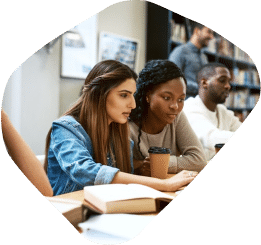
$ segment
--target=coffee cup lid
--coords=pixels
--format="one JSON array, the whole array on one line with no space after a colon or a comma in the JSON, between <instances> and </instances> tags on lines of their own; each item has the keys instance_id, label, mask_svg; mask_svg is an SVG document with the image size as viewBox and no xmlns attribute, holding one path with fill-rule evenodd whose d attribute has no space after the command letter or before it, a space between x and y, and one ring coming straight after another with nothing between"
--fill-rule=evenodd
<instances>
[{"instance_id":1,"label":"coffee cup lid","mask_svg":"<svg viewBox=\"0 0 261 245\"><path fill-rule=\"evenodd\" d=\"M221 148L226 144L222 143L218 143L220 144L217 144L216 143L215 148Z\"/></svg>"},{"instance_id":2,"label":"coffee cup lid","mask_svg":"<svg viewBox=\"0 0 261 245\"><path fill-rule=\"evenodd\" d=\"M172 151L168 148L160 147L150 147L148 151L149 153L158 154L170 154L171 152Z\"/></svg>"}]
</instances>

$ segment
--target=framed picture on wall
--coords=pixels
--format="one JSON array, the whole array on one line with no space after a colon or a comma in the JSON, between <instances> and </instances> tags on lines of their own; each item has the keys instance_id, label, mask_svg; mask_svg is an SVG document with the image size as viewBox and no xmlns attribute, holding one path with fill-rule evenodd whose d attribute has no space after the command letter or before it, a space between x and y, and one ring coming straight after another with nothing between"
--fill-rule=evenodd
<instances>
[{"instance_id":1,"label":"framed picture on wall","mask_svg":"<svg viewBox=\"0 0 261 245\"><path fill-rule=\"evenodd\" d=\"M116 60L121 62L127 65L134 70L136 69L138 61L138 53L139 41L134 39L106 32L101 32L99 38L99 61L110 59Z\"/></svg>"},{"instance_id":2,"label":"framed picture on wall","mask_svg":"<svg viewBox=\"0 0 261 245\"><path fill-rule=\"evenodd\" d=\"M81 23L77 26L66 32L62 36L61 64L61 77L66 78L85 79L89 72L97 62L97 26L96 15L92 17Z\"/></svg>"}]
</instances>

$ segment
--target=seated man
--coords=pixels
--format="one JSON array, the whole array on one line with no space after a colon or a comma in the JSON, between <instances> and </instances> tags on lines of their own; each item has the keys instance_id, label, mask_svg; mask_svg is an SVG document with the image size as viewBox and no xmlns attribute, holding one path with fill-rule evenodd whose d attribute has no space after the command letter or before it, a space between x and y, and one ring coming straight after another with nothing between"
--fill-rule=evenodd
<instances>
[{"instance_id":1,"label":"seated man","mask_svg":"<svg viewBox=\"0 0 261 245\"><path fill-rule=\"evenodd\" d=\"M199 94L194 98L190 97L185 102L184 109L183 109L192 127L202 144L206 154L207 160L210 160L215 154L215 144L222 143L226 143L236 130L240 127L241 123L238 117L234 116L233 111L228 110L223 104L229 95L231 76L229 71L225 65L218 63L208 63L202 67L198 73L197 78L199 89Z\"/></svg>"}]
</instances>

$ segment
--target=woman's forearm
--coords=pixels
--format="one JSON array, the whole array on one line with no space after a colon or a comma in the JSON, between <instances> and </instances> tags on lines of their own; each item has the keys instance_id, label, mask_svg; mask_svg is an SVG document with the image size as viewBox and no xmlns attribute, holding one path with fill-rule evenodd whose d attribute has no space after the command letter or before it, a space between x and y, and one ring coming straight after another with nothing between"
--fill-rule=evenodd
<instances>
[{"instance_id":1,"label":"woman's forearm","mask_svg":"<svg viewBox=\"0 0 261 245\"><path fill-rule=\"evenodd\" d=\"M166 185L165 180L163 180L155 178L143 176L130 174L118 171L112 182L112 184L120 183L123 184L127 184L132 183L145 185L160 191L166 191Z\"/></svg>"},{"instance_id":2,"label":"woman's forearm","mask_svg":"<svg viewBox=\"0 0 261 245\"><path fill-rule=\"evenodd\" d=\"M131 183L136 184L140 184L145 185L160 191L171 191L169 192L177 191L179 188L188 184L196 177L198 173L193 171L188 171L184 170L170 178L165 179L161 179L150 177L135 175L130 174L122 172L117 172L112 182L110 183L114 184L118 183L125 184L129 184Z\"/></svg>"},{"instance_id":3,"label":"woman's forearm","mask_svg":"<svg viewBox=\"0 0 261 245\"><path fill-rule=\"evenodd\" d=\"M47 176L40 162L35 155L27 143L22 139L21 135L17 132L15 128L12 124L7 115L4 111L1 111L2 130L3 134L3 138L7 149L9 154L13 160L19 168L24 174L35 186L43 195L48 196L53 196L53 191L50 184Z\"/></svg>"}]
</instances>

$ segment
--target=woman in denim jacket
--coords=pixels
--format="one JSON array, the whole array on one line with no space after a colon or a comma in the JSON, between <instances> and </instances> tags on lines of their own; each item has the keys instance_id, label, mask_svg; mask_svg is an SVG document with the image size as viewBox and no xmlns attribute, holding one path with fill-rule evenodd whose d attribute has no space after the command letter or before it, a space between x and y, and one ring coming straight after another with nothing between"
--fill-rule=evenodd
<instances>
[{"instance_id":1,"label":"woman in denim jacket","mask_svg":"<svg viewBox=\"0 0 261 245\"><path fill-rule=\"evenodd\" d=\"M111 60L106 60L95 65L86 78L81 95L77 102L60 118L54 121L46 139L45 160L45 169L47 172L50 183L53 189L54 195L57 195L83 189L84 186L114 183L134 183L143 184L162 191L174 191L182 186L191 182L197 174L189 175L184 171L169 179L165 180L142 176L133 175L132 146L129 136L128 120L131 110L136 107L134 96L136 89L136 81L137 75L127 66L117 61Z\"/></svg>"}]
</instances>

